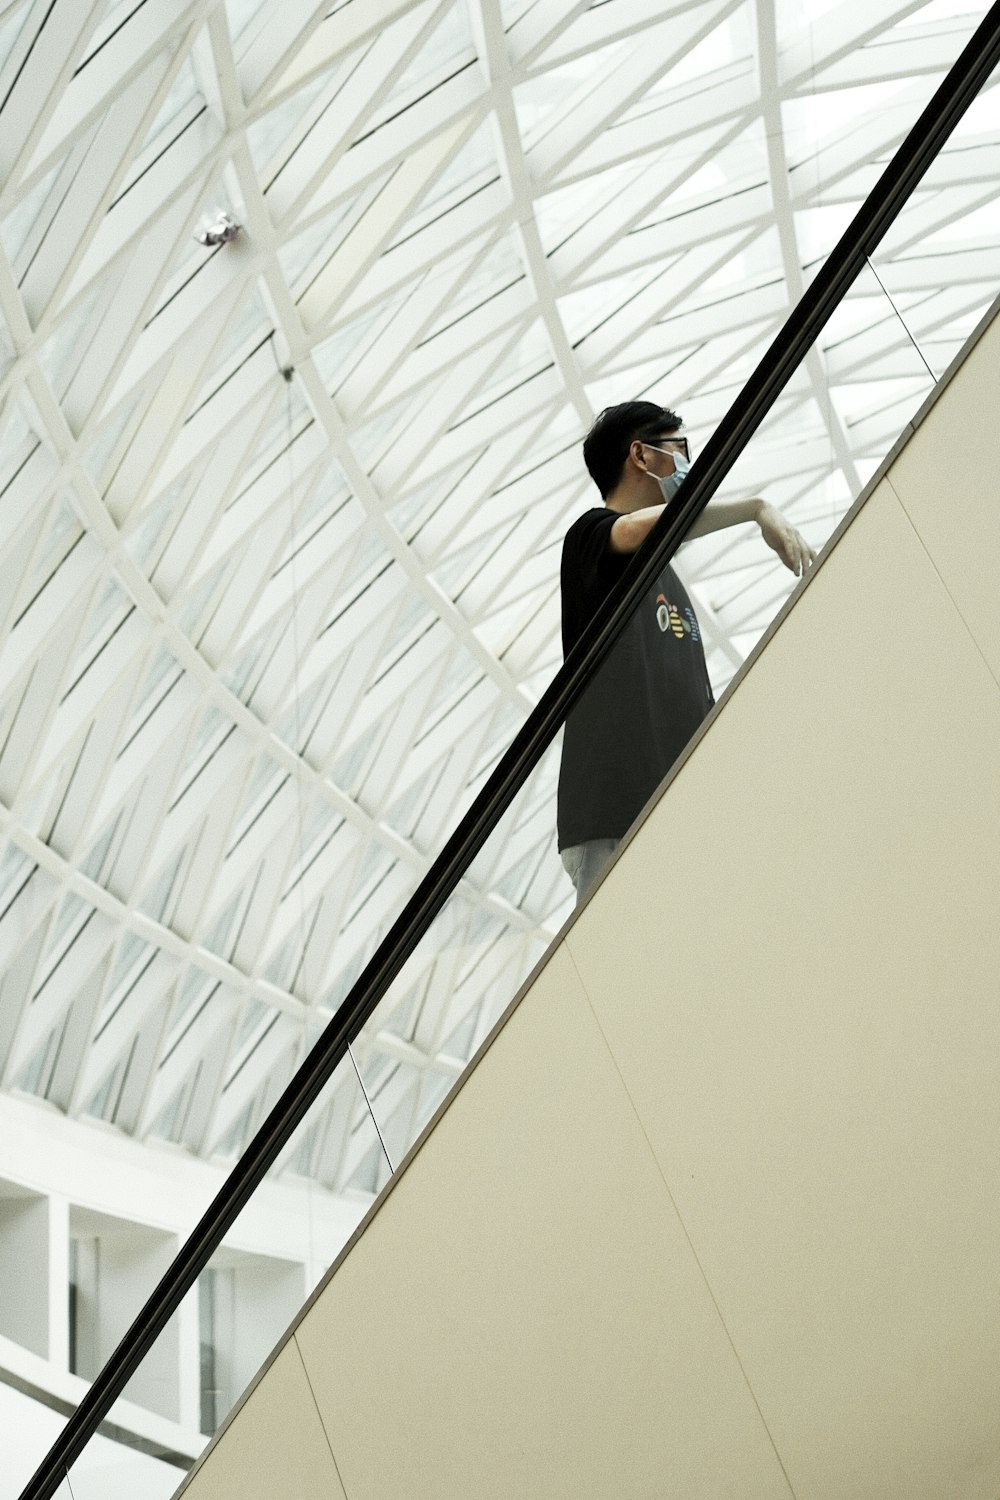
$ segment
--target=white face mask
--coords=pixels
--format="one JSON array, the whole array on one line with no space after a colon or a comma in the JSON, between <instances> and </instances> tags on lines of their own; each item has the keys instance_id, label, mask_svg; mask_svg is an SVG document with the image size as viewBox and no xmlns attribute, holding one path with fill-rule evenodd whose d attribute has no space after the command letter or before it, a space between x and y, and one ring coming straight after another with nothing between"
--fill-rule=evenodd
<instances>
[{"instance_id":1,"label":"white face mask","mask_svg":"<svg viewBox=\"0 0 1000 1500\"><path fill-rule=\"evenodd\" d=\"M662 476L651 475L656 481L660 489L664 502L668 502L675 496L690 468L690 461L683 453L663 449L650 444L645 444L643 445L671 457L674 462L674 472L667 476Z\"/></svg>"}]
</instances>

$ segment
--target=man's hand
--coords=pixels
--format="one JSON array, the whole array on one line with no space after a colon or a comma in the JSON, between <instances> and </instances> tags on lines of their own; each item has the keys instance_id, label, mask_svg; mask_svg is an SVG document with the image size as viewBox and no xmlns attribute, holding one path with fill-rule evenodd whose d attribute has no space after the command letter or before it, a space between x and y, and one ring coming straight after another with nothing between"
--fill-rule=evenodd
<instances>
[{"instance_id":1,"label":"man's hand","mask_svg":"<svg viewBox=\"0 0 1000 1500\"><path fill-rule=\"evenodd\" d=\"M815 561L817 555L797 529L774 507L760 500L757 518L763 540L774 550L782 562L797 576L804 576Z\"/></svg>"}]
</instances>

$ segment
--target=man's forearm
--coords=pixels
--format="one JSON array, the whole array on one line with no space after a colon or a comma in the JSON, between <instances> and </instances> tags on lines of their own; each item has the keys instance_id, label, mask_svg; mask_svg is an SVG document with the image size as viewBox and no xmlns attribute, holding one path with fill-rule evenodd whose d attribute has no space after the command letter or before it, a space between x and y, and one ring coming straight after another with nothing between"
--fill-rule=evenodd
<instances>
[{"instance_id":1,"label":"man's forearm","mask_svg":"<svg viewBox=\"0 0 1000 1500\"><path fill-rule=\"evenodd\" d=\"M755 522L760 528L762 538L788 568L798 576L805 575L816 558L816 554L796 528L779 512L758 496L740 501L710 501L689 531L686 540L742 523ZM633 553L645 540L666 506L657 505L619 516L612 528L610 538L611 549L620 554Z\"/></svg>"},{"instance_id":2,"label":"man's forearm","mask_svg":"<svg viewBox=\"0 0 1000 1500\"><path fill-rule=\"evenodd\" d=\"M686 540L744 522L758 521L766 502L758 497L740 501L711 501L701 513L687 534ZM612 549L620 553L633 553L644 541L666 507L662 504L644 508L620 517L614 524L611 541Z\"/></svg>"},{"instance_id":3,"label":"man's forearm","mask_svg":"<svg viewBox=\"0 0 1000 1500\"><path fill-rule=\"evenodd\" d=\"M760 497L755 497L738 501L711 500L696 519L688 531L686 539L691 539L739 524L759 521L761 511L765 503Z\"/></svg>"}]
</instances>

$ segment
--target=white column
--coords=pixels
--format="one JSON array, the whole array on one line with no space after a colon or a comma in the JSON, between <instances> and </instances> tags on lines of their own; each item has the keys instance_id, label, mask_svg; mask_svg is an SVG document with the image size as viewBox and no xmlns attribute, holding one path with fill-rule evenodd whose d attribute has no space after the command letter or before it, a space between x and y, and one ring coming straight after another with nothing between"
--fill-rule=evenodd
<instances>
[{"instance_id":1,"label":"white column","mask_svg":"<svg viewBox=\"0 0 1000 1500\"><path fill-rule=\"evenodd\" d=\"M177 1419L184 1428L194 1432L200 1429L200 1369L198 1285L184 1298L174 1320L177 1325L177 1347L179 1390L179 1406Z\"/></svg>"},{"instance_id":2,"label":"white column","mask_svg":"<svg viewBox=\"0 0 1000 1500\"><path fill-rule=\"evenodd\" d=\"M45 1197L5 1184L0 1190L0 1285L7 1289L7 1294L0 1298L0 1333L45 1358L49 1355L50 1282L49 1202Z\"/></svg>"},{"instance_id":3,"label":"white column","mask_svg":"<svg viewBox=\"0 0 1000 1500\"><path fill-rule=\"evenodd\" d=\"M48 1358L58 1369L69 1369L69 1252L70 1236L68 1199L55 1194L48 1199Z\"/></svg>"}]
</instances>

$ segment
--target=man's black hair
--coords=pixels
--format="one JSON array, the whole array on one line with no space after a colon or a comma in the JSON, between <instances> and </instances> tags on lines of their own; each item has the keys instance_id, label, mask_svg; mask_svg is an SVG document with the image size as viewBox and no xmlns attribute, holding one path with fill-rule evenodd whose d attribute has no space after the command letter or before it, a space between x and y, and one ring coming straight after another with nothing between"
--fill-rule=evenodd
<instances>
[{"instance_id":1,"label":"man's black hair","mask_svg":"<svg viewBox=\"0 0 1000 1500\"><path fill-rule=\"evenodd\" d=\"M678 430L682 426L681 418L672 411L647 401L631 401L607 408L598 415L584 440L583 455L588 470L605 501L615 489L621 477L632 441L637 439L649 442Z\"/></svg>"}]
</instances>

